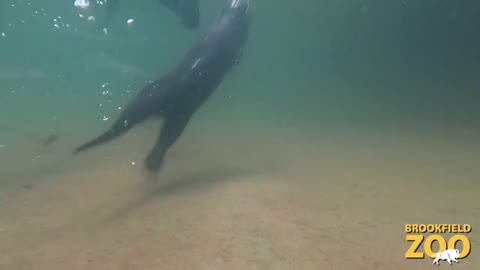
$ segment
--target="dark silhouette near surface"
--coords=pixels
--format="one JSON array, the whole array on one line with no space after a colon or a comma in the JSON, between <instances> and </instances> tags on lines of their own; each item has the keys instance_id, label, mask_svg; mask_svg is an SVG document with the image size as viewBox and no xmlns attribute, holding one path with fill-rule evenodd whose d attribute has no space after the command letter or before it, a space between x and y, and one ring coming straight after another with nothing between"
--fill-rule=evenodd
<instances>
[{"instance_id":1,"label":"dark silhouette near surface","mask_svg":"<svg viewBox=\"0 0 480 270\"><path fill-rule=\"evenodd\" d=\"M192 30L198 29L200 25L200 19L199 0L157 0L159 1L172 12L174 13L177 18L181 21L185 28ZM108 0L106 3L106 12L105 16L101 25L102 28L107 28L115 11L118 7L119 1L121 0Z\"/></svg>"}]
</instances>

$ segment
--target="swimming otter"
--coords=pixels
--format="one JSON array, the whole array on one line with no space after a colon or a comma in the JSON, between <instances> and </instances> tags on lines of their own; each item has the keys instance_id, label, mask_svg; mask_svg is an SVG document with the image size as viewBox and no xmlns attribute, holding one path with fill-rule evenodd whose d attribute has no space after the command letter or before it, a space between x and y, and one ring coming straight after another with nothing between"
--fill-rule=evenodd
<instances>
[{"instance_id":1,"label":"swimming otter","mask_svg":"<svg viewBox=\"0 0 480 270\"><path fill-rule=\"evenodd\" d=\"M250 23L249 0L231 0L221 11L214 25L202 36L197 41L186 55L181 63L173 70L160 79L149 84L132 100L107 132L77 148L73 153L77 153L107 142L125 133L135 125L152 116L159 116L164 119L164 123L155 145L146 159L145 168L152 173L158 172L163 163L165 154L180 136L194 113L207 99L222 81L224 77L239 60L246 42Z\"/></svg>"}]
</instances>

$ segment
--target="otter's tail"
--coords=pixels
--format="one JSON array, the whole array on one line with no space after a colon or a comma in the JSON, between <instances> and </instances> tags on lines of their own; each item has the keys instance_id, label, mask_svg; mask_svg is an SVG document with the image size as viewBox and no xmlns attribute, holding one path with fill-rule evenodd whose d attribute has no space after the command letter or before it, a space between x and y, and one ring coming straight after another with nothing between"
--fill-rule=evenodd
<instances>
[{"instance_id":1,"label":"otter's tail","mask_svg":"<svg viewBox=\"0 0 480 270\"><path fill-rule=\"evenodd\" d=\"M110 129L101 135L75 149L73 153L76 154L94 147L108 142L120 136L129 130L133 125L128 125L127 121L122 121L118 120Z\"/></svg>"},{"instance_id":2,"label":"otter's tail","mask_svg":"<svg viewBox=\"0 0 480 270\"><path fill-rule=\"evenodd\" d=\"M75 149L73 153L78 153L87 150L91 148L108 142L122 135L132 128L132 127L141 122L151 115L151 111L150 110L152 106L148 103L148 99L142 101L141 98L137 98L125 109L110 128L110 129L99 136Z\"/></svg>"}]
</instances>

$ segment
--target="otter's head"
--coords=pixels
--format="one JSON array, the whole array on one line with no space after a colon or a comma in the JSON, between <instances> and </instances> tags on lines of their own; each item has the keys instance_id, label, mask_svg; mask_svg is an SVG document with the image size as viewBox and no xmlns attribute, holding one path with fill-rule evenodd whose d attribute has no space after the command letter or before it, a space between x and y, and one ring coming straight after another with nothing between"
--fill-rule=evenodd
<instances>
[{"instance_id":1,"label":"otter's head","mask_svg":"<svg viewBox=\"0 0 480 270\"><path fill-rule=\"evenodd\" d=\"M220 21L224 21L226 20L234 24L245 22L245 23L248 22L249 16L249 14L250 0L230 0L223 8L220 13L218 17Z\"/></svg>"}]
</instances>

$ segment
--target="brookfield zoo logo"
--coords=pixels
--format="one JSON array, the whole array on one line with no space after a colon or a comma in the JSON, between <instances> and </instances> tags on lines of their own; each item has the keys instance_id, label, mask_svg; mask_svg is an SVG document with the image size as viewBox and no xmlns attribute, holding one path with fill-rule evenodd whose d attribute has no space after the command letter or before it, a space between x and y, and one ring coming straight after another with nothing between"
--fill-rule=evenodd
<instances>
[{"instance_id":1,"label":"brookfield zoo logo","mask_svg":"<svg viewBox=\"0 0 480 270\"><path fill-rule=\"evenodd\" d=\"M433 259L433 264L439 265L440 260L446 261L452 266L452 262L459 263L458 259L462 259L466 257L470 254L471 248L470 240L464 235L470 233L472 228L470 224L405 224L406 240L409 242L413 242L405 254L405 259L424 259L425 254ZM431 249L434 242L438 242L438 249L436 253ZM441 234L445 234L446 233L454 234L447 241ZM457 247L458 242L462 242L462 248L460 251ZM417 250L423 244L423 252ZM430 234L425 237L426 233Z\"/></svg>"}]
</instances>

